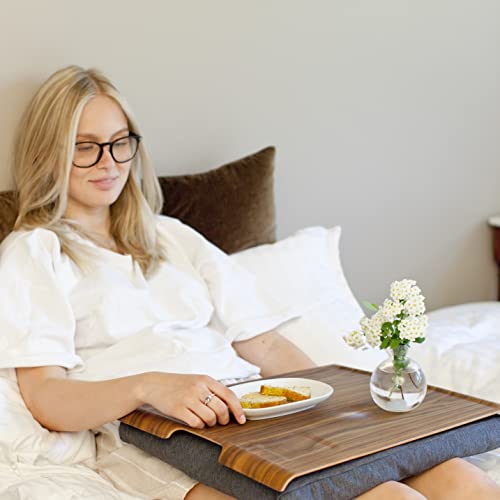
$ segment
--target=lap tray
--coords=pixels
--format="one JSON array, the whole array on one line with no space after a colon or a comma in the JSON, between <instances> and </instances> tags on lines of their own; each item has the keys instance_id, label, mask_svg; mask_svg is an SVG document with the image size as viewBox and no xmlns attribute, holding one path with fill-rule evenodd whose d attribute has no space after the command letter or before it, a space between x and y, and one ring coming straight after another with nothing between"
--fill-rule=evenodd
<instances>
[{"instance_id":1,"label":"lap tray","mask_svg":"<svg viewBox=\"0 0 500 500\"><path fill-rule=\"evenodd\" d=\"M300 413L264 420L252 421L242 426L235 423L198 430L175 422L152 409L140 409L123 418L120 430L123 440L132 443L184 471L194 478L240 498L308 498L302 487L315 488L313 498L350 498L386 480L411 476L449 458L477 454L500 446L500 419L498 405L431 388L423 404L409 413L397 414L382 411L372 402L369 392L369 374L332 365L298 372L292 375L322 381L335 387L334 395L315 407ZM336 491L344 483L348 486L346 490ZM292 496L294 491L300 491L297 497ZM322 489L327 482L328 488Z\"/></svg>"}]
</instances>

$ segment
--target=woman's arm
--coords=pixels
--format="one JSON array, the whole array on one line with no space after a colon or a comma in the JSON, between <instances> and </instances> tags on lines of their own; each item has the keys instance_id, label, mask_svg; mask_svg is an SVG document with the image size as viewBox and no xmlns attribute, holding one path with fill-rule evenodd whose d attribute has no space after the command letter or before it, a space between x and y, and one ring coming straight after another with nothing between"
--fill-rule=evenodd
<instances>
[{"instance_id":1,"label":"woman's arm","mask_svg":"<svg viewBox=\"0 0 500 500\"><path fill-rule=\"evenodd\" d=\"M261 368L261 374L266 377L272 376L290 371L305 369L316 366L314 362L302 351L292 343L275 331L271 331L244 341L234 342L233 346L239 355L243 358Z\"/></svg>"},{"instance_id":2,"label":"woman's arm","mask_svg":"<svg viewBox=\"0 0 500 500\"><path fill-rule=\"evenodd\" d=\"M91 429L124 416L144 404L149 404L168 415L181 420L193 427L201 428L206 425L225 424L229 422L229 408L240 423L244 423L245 419L242 409L234 393L222 384L208 376L200 375L188 375L152 372L104 381L92 382L72 380L67 377L65 368L55 366L48 367L19 368L15 371L22 396L28 408L39 423L50 430L63 431L77 431ZM207 406L203 403L205 399L211 392L216 395Z\"/></svg>"}]
</instances>

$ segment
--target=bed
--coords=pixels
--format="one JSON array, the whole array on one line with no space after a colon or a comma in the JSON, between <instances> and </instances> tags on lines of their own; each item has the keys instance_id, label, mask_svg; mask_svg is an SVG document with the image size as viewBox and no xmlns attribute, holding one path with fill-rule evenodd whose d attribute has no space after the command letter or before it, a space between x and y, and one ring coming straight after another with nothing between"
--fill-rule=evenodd
<instances>
[{"instance_id":1,"label":"bed","mask_svg":"<svg viewBox=\"0 0 500 500\"><path fill-rule=\"evenodd\" d=\"M370 371L385 355L379 351L361 352L350 350L342 340L342 335L357 327L363 312L351 291L342 269L339 250L341 228L308 227L276 242L273 189L275 149L268 147L244 158L200 174L159 177L165 198L163 213L179 218L196 229L231 255L234 260L254 273L269 293L300 312L300 317L281 326L278 331L300 347L318 364L337 364ZM32 442L48 433L33 420L20 395L12 371L0 370L0 499L44 498L49 499L89 498L131 499L80 463L78 455L68 457L66 433L49 433L53 446L47 456L34 456ZM422 365L431 384L500 404L500 303L490 302L454 306L429 313L430 325L427 342L412 349L411 355ZM13 192L2 192L0 196L0 241L10 231L17 211ZM500 449L469 458L500 484Z\"/></svg>"}]
</instances>

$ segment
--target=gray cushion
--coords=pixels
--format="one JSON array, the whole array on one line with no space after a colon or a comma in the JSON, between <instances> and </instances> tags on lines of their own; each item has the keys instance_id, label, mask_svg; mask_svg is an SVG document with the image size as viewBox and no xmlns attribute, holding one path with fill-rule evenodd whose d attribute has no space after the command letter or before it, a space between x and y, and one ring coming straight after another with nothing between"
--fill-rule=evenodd
<instances>
[{"instance_id":1,"label":"gray cushion","mask_svg":"<svg viewBox=\"0 0 500 500\"><path fill-rule=\"evenodd\" d=\"M464 457L485 452L500 447L500 416L494 416L441 433L316 472L293 480L284 492L277 492L238 473L218 463L220 447L203 439L186 432L178 432L169 439L165 440L146 433L124 424L120 424L120 435L123 441L133 444L172 465L201 482L240 499L273 499L277 498L289 500L319 499L350 499L387 480L401 480L415 475L427 469L454 457Z\"/></svg>"}]
</instances>

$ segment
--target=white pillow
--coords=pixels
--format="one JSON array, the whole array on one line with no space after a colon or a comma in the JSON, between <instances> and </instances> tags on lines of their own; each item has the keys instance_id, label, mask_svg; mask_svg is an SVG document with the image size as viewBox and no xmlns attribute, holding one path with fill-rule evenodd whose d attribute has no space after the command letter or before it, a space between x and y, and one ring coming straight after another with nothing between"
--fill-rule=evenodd
<instances>
[{"instance_id":1,"label":"white pillow","mask_svg":"<svg viewBox=\"0 0 500 500\"><path fill-rule=\"evenodd\" d=\"M318 364L343 363L349 361L351 366L355 366L357 358L366 361L372 358L376 360L384 359L379 352L367 353L354 352L345 345L342 336L358 326L363 313L348 284L342 269L339 252L339 242L342 229L337 226L330 229L319 227L311 227L303 229L291 236L272 244L258 246L232 255L233 259L253 273L269 293L291 308L303 312L302 316L279 327L278 331L301 349Z\"/></svg>"}]
</instances>

